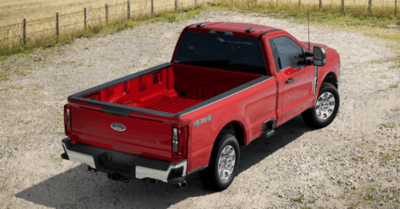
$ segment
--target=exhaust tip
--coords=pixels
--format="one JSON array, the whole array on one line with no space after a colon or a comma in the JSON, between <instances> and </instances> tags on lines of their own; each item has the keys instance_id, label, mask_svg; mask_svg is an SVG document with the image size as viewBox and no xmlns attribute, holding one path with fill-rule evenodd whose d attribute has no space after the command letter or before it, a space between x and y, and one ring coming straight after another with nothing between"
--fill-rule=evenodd
<instances>
[{"instance_id":1,"label":"exhaust tip","mask_svg":"<svg viewBox=\"0 0 400 209\"><path fill-rule=\"evenodd\" d=\"M182 189L186 189L187 187L187 182L185 181L180 182L178 183L180 188Z\"/></svg>"}]
</instances>

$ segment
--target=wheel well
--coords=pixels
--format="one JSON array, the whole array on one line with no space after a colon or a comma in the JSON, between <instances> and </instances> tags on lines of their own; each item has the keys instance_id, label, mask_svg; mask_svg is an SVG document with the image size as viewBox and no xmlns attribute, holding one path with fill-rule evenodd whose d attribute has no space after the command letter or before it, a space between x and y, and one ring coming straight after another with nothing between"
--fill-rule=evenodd
<instances>
[{"instance_id":1,"label":"wheel well","mask_svg":"<svg viewBox=\"0 0 400 209\"><path fill-rule=\"evenodd\" d=\"M225 125L220 132L220 134L222 133L226 133L234 135L237 140L239 145L242 146L246 145L245 144L245 135L243 130L243 126L240 122L236 121L231 121L231 122Z\"/></svg>"},{"instance_id":2,"label":"wheel well","mask_svg":"<svg viewBox=\"0 0 400 209\"><path fill-rule=\"evenodd\" d=\"M329 83L333 84L336 88L338 88L335 74L333 73L335 72L331 72L329 73L328 73L326 77L324 79L322 83L326 82Z\"/></svg>"}]
</instances>

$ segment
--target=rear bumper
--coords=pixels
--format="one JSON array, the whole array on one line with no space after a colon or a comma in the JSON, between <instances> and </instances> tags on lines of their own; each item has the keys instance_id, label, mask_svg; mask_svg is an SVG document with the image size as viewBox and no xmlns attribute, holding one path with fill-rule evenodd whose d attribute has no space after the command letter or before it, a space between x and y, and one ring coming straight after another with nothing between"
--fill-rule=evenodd
<instances>
[{"instance_id":1,"label":"rear bumper","mask_svg":"<svg viewBox=\"0 0 400 209\"><path fill-rule=\"evenodd\" d=\"M68 137L62 140L62 145L65 152L61 156L63 159L85 163L96 170L110 174L117 174L125 177L132 178L143 179L147 178L159 180L169 183L177 183L181 182L185 179L187 170L187 159L179 162L169 162L135 155L131 155L118 152L102 148L84 144L80 144L80 143L73 145Z\"/></svg>"}]
</instances>

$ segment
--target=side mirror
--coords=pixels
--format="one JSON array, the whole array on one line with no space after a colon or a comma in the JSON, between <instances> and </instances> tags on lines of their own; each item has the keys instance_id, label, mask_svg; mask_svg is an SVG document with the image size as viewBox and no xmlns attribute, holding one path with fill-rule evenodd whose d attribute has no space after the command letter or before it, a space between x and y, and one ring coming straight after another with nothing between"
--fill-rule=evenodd
<instances>
[{"instance_id":1,"label":"side mirror","mask_svg":"<svg viewBox=\"0 0 400 209\"><path fill-rule=\"evenodd\" d=\"M314 46L313 49L313 65L318 66L325 66L326 62L326 54L323 48L322 48L318 46Z\"/></svg>"}]
</instances>

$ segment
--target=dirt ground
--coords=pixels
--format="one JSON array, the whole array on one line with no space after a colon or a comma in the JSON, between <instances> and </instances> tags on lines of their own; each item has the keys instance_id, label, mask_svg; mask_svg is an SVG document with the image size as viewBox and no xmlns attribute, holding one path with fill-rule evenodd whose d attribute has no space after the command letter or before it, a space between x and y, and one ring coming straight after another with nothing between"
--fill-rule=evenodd
<instances>
[{"instance_id":1,"label":"dirt ground","mask_svg":"<svg viewBox=\"0 0 400 209\"><path fill-rule=\"evenodd\" d=\"M386 47L395 43L344 31L339 28L326 29L315 27L310 28L312 42L322 43L337 50L341 58L340 91L341 101L338 116L330 126L319 130L308 128L299 115L278 128L274 136L268 139L260 138L241 150L241 159L239 173L230 187L223 192L212 192L203 188L197 173L187 179L188 187L185 191L173 185L162 183L150 185L138 180L127 184L109 180L104 173L88 173L82 164L61 159L63 132L63 107L69 95L120 77L169 61L181 30L189 24L207 21L222 21L245 22L266 25L286 30L301 41L307 41L307 27L288 20L280 20L254 13L243 13L228 11L202 13L190 19L172 23L157 23L140 26L111 35L77 39L72 44L43 52L36 52L24 58L14 57L0 63L0 71L19 69L24 73L0 84L0 208L302 208L400 208L400 119L400 87L392 86L400 83L399 69L393 68L394 63L376 61L396 55Z\"/></svg>"}]
</instances>

